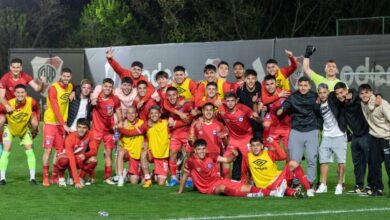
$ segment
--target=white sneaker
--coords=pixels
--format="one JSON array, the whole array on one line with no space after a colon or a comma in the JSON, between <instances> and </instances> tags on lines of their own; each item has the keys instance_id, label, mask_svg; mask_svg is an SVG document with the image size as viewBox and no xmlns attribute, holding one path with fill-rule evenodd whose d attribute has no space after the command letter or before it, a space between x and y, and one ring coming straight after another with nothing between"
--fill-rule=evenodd
<instances>
[{"instance_id":1,"label":"white sneaker","mask_svg":"<svg viewBox=\"0 0 390 220\"><path fill-rule=\"evenodd\" d=\"M335 195L341 195L343 192L343 188L342 184L337 184L335 191Z\"/></svg>"},{"instance_id":2,"label":"white sneaker","mask_svg":"<svg viewBox=\"0 0 390 220\"><path fill-rule=\"evenodd\" d=\"M264 197L264 194L261 192L257 192L259 193L247 193L247 197L250 198L260 198Z\"/></svg>"},{"instance_id":3,"label":"white sneaker","mask_svg":"<svg viewBox=\"0 0 390 220\"><path fill-rule=\"evenodd\" d=\"M64 178L60 178L59 177L58 182L59 187L66 187L66 182Z\"/></svg>"},{"instance_id":4,"label":"white sneaker","mask_svg":"<svg viewBox=\"0 0 390 220\"><path fill-rule=\"evenodd\" d=\"M315 193L314 189L308 189L306 193L308 197L314 197Z\"/></svg>"},{"instance_id":5,"label":"white sneaker","mask_svg":"<svg viewBox=\"0 0 390 220\"><path fill-rule=\"evenodd\" d=\"M316 191L316 193L326 193L327 191L327 186L324 184L322 182Z\"/></svg>"},{"instance_id":6,"label":"white sneaker","mask_svg":"<svg viewBox=\"0 0 390 220\"><path fill-rule=\"evenodd\" d=\"M129 181L129 179L127 177L128 172L126 168L124 168L122 174L122 176L124 182ZM118 182L119 180L121 177L119 177Z\"/></svg>"},{"instance_id":7,"label":"white sneaker","mask_svg":"<svg viewBox=\"0 0 390 220\"><path fill-rule=\"evenodd\" d=\"M104 180L104 182L110 185L114 185L117 183L113 182L109 177L108 179Z\"/></svg>"},{"instance_id":8,"label":"white sneaker","mask_svg":"<svg viewBox=\"0 0 390 220\"><path fill-rule=\"evenodd\" d=\"M70 178L70 176L67 180L67 185L74 185L74 183L73 178Z\"/></svg>"},{"instance_id":9,"label":"white sneaker","mask_svg":"<svg viewBox=\"0 0 390 220\"><path fill-rule=\"evenodd\" d=\"M118 187L123 187L124 185L124 180L123 176L119 176L117 184Z\"/></svg>"}]
</instances>

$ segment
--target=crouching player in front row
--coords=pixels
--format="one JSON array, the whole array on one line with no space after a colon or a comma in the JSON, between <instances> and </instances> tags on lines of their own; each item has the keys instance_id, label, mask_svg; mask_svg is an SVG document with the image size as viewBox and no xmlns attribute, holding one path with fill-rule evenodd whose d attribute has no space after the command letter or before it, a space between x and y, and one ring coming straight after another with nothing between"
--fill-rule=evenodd
<instances>
[{"instance_id":1,"label":"crouching player in front row","mask_svg":"<svg viewBox=\"0 0 390 220\"><path fill-rule=\"evenodd\" d=\"M32 135L29 126L29 121L33 114L39 116L39 108L36 100L31 97L27 96L26 86L21 84L15 85L15 98L9 100L8 103L14 111L10 112L6 113L5 109L6 108L2 109L2 113L6 114L6 118L8 123L4 130L3 137L4 148L0 158L0 185L6 185L6 171L12 143L14 137L20 137L20 145L24 145L25 151L27 158L28 165L30 172L30 185L36 185L35 175L36 161L34 153L32 148L33 142Z\"/></svg>"},{"instance_id":2,"label":"crouching player in front row","mask_svg":"<svg viewBox=\"0 0 390 220\"><path fill-rule=\"evenodd\" d=\"M275 162L275 154L273 151L269 151L263 148L262 141L258 138L252 138L250 141L251 149L247 156L243 162L248 166L251 173L252 178L254 182L257 187L265 189L272 190L276 189L280 184L286 181L288 186L290 186L294 178L298 179L306 190L309 197L314 196L314 190L312 190L303 170L298 162L291 160L286 164L282 171L278 170L277 164ZM305 195L299 191L289 188L287 188L285 192L285 196L293 196L297 198L301 198Z\"/></svg>"},{"instance_id":3,"label":"crouching player in front row","mask_svg":"<svg viewBox=\"0 0 390 220\"><path fill-rule=\"evenodd\" d=\"M194 154L188 158L185 164L185 172L181 180L178 193L182 193L188 177L191 176L194 184L199 191L200 192L206 194L213 194L217 195L222 194L229 196L248 197L261 197L268 196L283 197L286 187L286 180L279 187L272 191L268 189L262 189L246 184L226 178L221 177L220 174L219 167L215 165L214 160L210 157L206 156L207 152L207 142L203 139L197 139L194 144Z\"/></svg>"},{"instance_id":4,"label":"crouching player in front row","mask_svg":"<svg viewBox=\"0 0 390 220\"><path fill-rule=\"evenodd\" d=\"M66 186L64 175L65 170L70 167L75 184L75 188L82 188L84 185L84 179L86 174L92 173L95 168L97 164L97 146L93 132L89 130L89 122L86 118L81 118L77 120L76 131L71 133L66 137L64 145L65 145L65 152L59 152L57 155L57 163L56 165L59 171L59 186L62 187ZM79 175L78 173L78 169L82 169ZM90 180L89 182L94 182Z\"/></svg>"}]
</instances>

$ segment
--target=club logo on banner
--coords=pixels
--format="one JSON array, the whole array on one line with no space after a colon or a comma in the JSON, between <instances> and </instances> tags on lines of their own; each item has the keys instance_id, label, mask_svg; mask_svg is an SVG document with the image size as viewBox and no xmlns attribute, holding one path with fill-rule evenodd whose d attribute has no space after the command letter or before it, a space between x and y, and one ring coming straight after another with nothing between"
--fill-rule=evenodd
<instances>
[{"instance_id":1,"label":"club logo on banner","mask_svg":"<svg viewBox=\"0 0 390 220\"><path fill-rule=\"evenodd\" d=\"M63 64L63 60L59 57L57 56L49 58L40 57L36 56L31 61L31 63L33 71L34 78L39 78L42 76L46 77L47 83L49 85L50 85L54 82L56 82L59 78L60 72L62 68ZM47 96L47 91L48 87L47 86L42 93L42 95Z\"/></svg>"}]
</instances>

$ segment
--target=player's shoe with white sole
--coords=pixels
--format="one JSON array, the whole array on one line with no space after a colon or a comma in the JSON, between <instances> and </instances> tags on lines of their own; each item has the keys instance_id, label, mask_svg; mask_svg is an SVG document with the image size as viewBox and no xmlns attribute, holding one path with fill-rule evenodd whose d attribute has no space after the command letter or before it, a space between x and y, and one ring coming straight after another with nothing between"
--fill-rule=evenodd
<instances>
[{"instance_id":1,"label":"player's shoe with white sole","mask_svg":"<svg viewBox=\"0 0 390 220\"><path fill-rule=\"evenodd\" d=\"M113 182L110 178L106 178L108 179L104 180L104 183L106 183L110 185L114 185L117 183Z\"/></svg>"},{"instance_id":2,"label":"player's shoe with white sole","mask_svg":"<svg viewBox=\"0 0 390 220\"><path fill-rule=\"evenodd\" d=\"M335 189L335 195L339 195L343 194L343 188L342 184L337 184L336 188Z\"/></svg>"},{"instance_id":3,"label":"player's shoe with white sole","mask_svg":"<svg viewBox=\"0 0 390 220\"><path fill-rule=\"evenodd\" d=\"M118 187L123 187L124 185L124 177L123 176L119 176L117 184Z\"/></svg>"},{"instance_id":4,"label":"player's shoe with white sole","mask_svg":"<svg viewBox=\"0 0 390 220\"><path fill-rule=\"evenodd\" d=\"M66 183L65 178L58 178L58 183L59 187L66 187Z\"/></svg>"},{"instance_id":5,"label":"player's shoe with white sole","mask_svg":"<svg viewBox=\"0 0 390 220\"><path fill-rule=\"evenodd\" d=\"M316 193L326 193L327 191L327 186L325 184L321 183L316 191Z\"/></svg>"},{"instance_id":6,"label":"player's shoe with white sole","mask_svg":"<svg viewBox=\"0 0 390 220\"><path fill-rule=\"evenodd\" d=\"M306 192L307 196L310 197L314 197L315 193L314 189L308 189Z\"/></svg>"}]
</instances>

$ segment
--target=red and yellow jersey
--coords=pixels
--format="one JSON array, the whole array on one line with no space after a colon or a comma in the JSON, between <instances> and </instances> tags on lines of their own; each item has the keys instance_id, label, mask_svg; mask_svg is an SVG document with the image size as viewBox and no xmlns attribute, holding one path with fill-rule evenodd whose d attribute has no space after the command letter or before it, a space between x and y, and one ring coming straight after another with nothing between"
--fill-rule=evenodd
<instances>
[{"instance_id":1,"label":"red and yellow jersey","mask_svg":"<svg viewBox=\"0 0 390 220\"><path fill-rule=\"evenodd\" d=\"M153 123L152 127L149 128L146 133L148 140L148 145L153 157L157 159L162 159L169 158L169 154L170 134L168 128L168 121L164 119L163 119L156 123Z\"/></svg>"},{"instance_id":2,"label":"red and yellow jersey","mask_svg":"<svg viewBox=\"0 0 390 220\"><path fill-rule=\"evenodd\" d=\"M175 83L177 82L173 82L172 85L173 87L177 88L179 95L186 99L187 100L192 100L196 90L196 86L197 87L195 82L189 78L187 78L180 84Z\"/></svg>"},{"instance_id":3,"label":"red and yellow jersey","mask_svg":"<svg viewBox=\"0 0 390 220\"><path fill-rule=\"evenodd\" d=\"M47 98L46 103L47 108L44 114L44 122L50 124L62 124L66 122L68 117L69 101L69 97L71 93L73 90L73 84L68 84L65 89L59 82L55 82L49 89L49 93ZM58 111L59 115L63 117L61 119L56 115L56 111Z\"/></svg>"},{"instance_id":4,"label":"red and yellow jersey","mask_svg":"<svg viewBox=\"0 0 390 220\"><path fill-rule=\"evenodd\" d=\"M264 150L257 156L255 155L251 152L248 153L248 165L254 182L256 186L257 187L262 188L266 188L274 182L281 173L281 171L279 170L268 152L268 150Z\"/></svg>"},{"instance_id":5,"label":"red and yellow jersey","mask_svg":"<svg viewBox=\"0 0 390 220\"><path fill-rule=\"evenodd\" d=\"M120 141L119 143L121 147L127 150L131 158L139 160L140 158L143 145L144 141L144 137L143 133L138 135L131 136L123 135L121 136ZM139 128L141 128L144 123L144 121L140 119L138 121L133 124L128 121L125 121L126 124L125 124L124 128L129 130L133 130Z\"/></svg>"},{"instance_id":6,"label":"red and yellow jersey","mask_svg":"<svg viewBox=\"0 0 390 220\"><path fill-rule=\"evenodd\" d=\"M277 74L276 76L276 80L277 86L281 89L289 91L290 89L290 83L287 77L282 73L280 69L279 69Z\"/></svg>"},{"instance_id":7,"label":"red and yellow jersey","mask_svg":"<svg viewBox=\"0 0 390 220\"><path fill-rule=\"evenodd\" d=\"M15 110L10 113L7 113L6 116L8 127L12 135L21 137L26 133L28 129L29 121L33 112L34 102L33 98L27 96L24 105L20 106L16 106L16 98L14 98L8 101L9 105ZM35 103L35 108L37 105L35 101Z\"/></svg>"}]
</instances>

